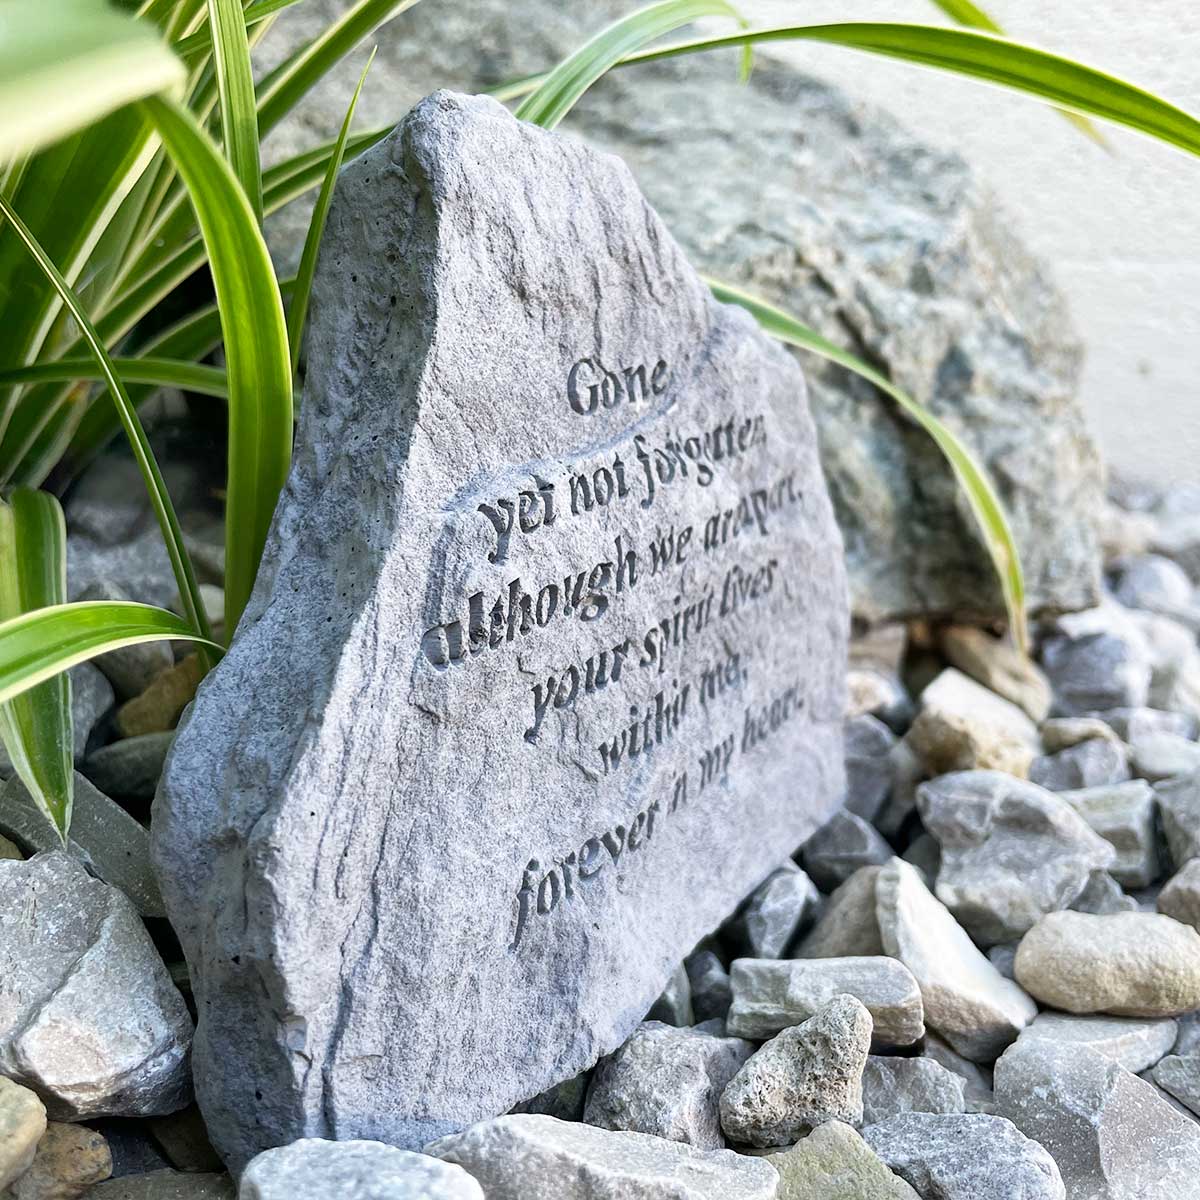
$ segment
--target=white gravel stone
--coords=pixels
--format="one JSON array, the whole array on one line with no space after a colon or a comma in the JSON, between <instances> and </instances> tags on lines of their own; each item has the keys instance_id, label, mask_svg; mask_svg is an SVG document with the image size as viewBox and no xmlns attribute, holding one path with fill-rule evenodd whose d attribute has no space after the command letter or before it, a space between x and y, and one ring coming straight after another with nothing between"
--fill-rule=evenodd
<instances>
[{"instance_id":1,"label":"white gravel stone","mask_svg":"<svg viewBox=\"0 0 1200 1200\"><path fill-rule=\"evenodd\" d=\"M1060 798L1070 804L1094 832L1113 846L1116 856L1107 869L1116 881L1126 887L1146 887L1158 880L1162 870L1158 848L1157 803L1153 788L1142 779L1114 784L1060 792Z\"/></svg>"},{"instance_id":2,"label":"white gravel stone","mask_svg":"<svg viewBox=\"0 0 1200 1200\"><path fill-rule=\"evenodd\" d=\"M1046 1005L1077 1014L1098 1013L1138 1017L1171 1017L1200 1007L1200 935L1193 929L1162 915L1144 912L1103 915L1059 911L1044 917L1022 940L1015 959L1015 976L1025 990Z\"/></svg>"},{"instance_id":3,"label":"white gravel stone","mask_svg":"<svg viewBox=\"0 0 1200 1200\"><path fill-rule=\"evenodd\" d=\"M1034 722L1040 722L1047 716L1052 700L1050 685L1041 669L1026 655L1017 650L1008 640L998 639L973 626L952 626L941 631L940 644L945 658L955 667L1001 697L1019 706Z\"/></svg>"},{"instance_id":4,"label":"white gravel stone","mask_svg":"<svg viewBox=\"0 0 1200 1200\"><path fill-rule=\"evenodd\" d=\"M1149 1019L1073 1015L1048 1011L1040 1013L1021 1035L1021 1039L1044 1038L1061 1045L1084 1045L1136 1074L1152 1066L1172 1050L1178 1031L1177 1021L1169 1018Z\"/></svg>"},{"instance_id":5,"label":"white gravel stone","mask_svg":"<svg viewBox=\"0 0 1200 1200\"><path fill-rule=\"evenodd\" d=\"M878 921L885 952L903 962L914 975L922 993L926 1024L942 1035L960 1054L974 1061L991 1062L1037 1014L1036 1004L1018 985L1004 978L978 949L943 904L928 891L915 868L895 858L880 872L876 887Z\"/></svg>"},{"instance_id":6,"label":"white gravel stone","mask_svg":"<svg viewBox=\"0 0 1200 1200\"><path fill-rule=\"evenodd\" d=\"M1152 782L1200 771L1200 743L1174 732L1156 732L1138 736L1132 743L1132 757L1134 769L1139 776Z\"/></svg>"},{"instance_id":7,"label":"white gravel stone","mask_svg":"<svg viewBox=\"0 0 1200 1200\"><path fill-rule=\"evenodd\" d=\"M919 1041L924 1033L922 996L912 973L899 961L880 956L778 961L745 959L735 960L730 971L733 999L727 1022L729 1034L760 1040L774 1036L779 1031L807 1020L838 994L856 997L870 1012L873 1024L873 1044L877 1047L904 1047Z\"/></svg>"},{"instance_id":8,"label":"white gravel stone","mask_svg":"<svg viewBox=\"0 0 1200 1200\"><path fill-rule=\"evenodd\" d=\"M44 1105L34 1092L0 1076L0 1195L15 1180L27 1171L33 1161L37 1145L46 1130L47 1123Z\"/></svg>"},{"instance_id":9,"label":"white gravel stone","mask_svg":"<svg viewBox=\"0 0 1200 1200\"><path fill-rule=\"evenodd\" d=\"M1055 792L1119 783L1131 778L1127 751L1124 746L1108 739L1094 738L1054 753L1036 757L1030 766L1029 780Z\"/></svg>"},{"instance_id":10,"label":"white gravel stone","mask_svg":"<svg viewBox=\"0 0 1200 1200\"><path fill-rule=\"evenodd\" d=\"M765 1200L777 1200L778 1174L767 1161L726 1150L707 1151L641 1133L615 1132L535 1115L509 1115L475 1124L463 1132L440 1139L425 1147L429 1155L460 1165L480 1183L486 1200Z\"/></svg>"},{"instance_id":11,"label":"white gravel stone","mask_svg":"<svg viewBox=\"0 0 1200 1200\"><path fill-rule=\"evenodd\" d=\"M1129 745L1150 734L1169 733L1193 740L1197 732L1197 719L1189 714L1173 712L1145 707L1111 709L1092 714L1105 722Z\"/></svg>"},{"instance_id":12,"label":"white gravel stone","mask_svg":"<svg viewBox=\"0 0 1200 1200\"><path fill-rule=\"evenodd\" d=\"M869 1056L862 1078L864 1114L863 1125L870 1125L904 1112L956 1113L965 1111L964 1080L929 1057L885 1057Z\"/></svg>"}]
</instances>

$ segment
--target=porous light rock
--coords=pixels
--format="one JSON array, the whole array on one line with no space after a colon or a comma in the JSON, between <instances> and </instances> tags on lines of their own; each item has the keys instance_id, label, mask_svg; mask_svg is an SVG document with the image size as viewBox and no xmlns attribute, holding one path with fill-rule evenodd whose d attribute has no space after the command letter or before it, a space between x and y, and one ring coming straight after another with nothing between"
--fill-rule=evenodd
<instances>
[{"instance_id":1,"label":"porous light rock","mask_svg":"<svg viewBox=\"0 0 1200 1200\"><path fill-rule=\"evenodd\" d=\"M34 1092L0 1075L0 1193L28 1169L33 1160L36 1148L46 1129L47 1124L44 1105Z\"/></svg>"},{"instance_id":2,"label":"porous light rock","mask_svg":"<svg viewBox=\"0 0 1200 1200\"><path fill-rule=\"evenodd\" d=\"M792 943L814 919L820 907L821 897L810 877L790 860L767 878L748 898L730 924L729 932L741 952L755 958L781 958Z\"/></svg>"},{"instance_id":3,"label":"porous light rock","mask_svg":"<svg viewBox=\"0 0 1200 1200\"><path fill-rule=\"evenodd\" d=\"M1051 1153L1062 1175L1068 1200L1178 1200L1193 1193L1200 1170L1200 1124L1173 1109L1155 1088L1110 1059L1083 1045L1022 1038L995 1065L995 1097L998 1111Z\"/></svg>"},{"instance_id":4,"label":"porous light rock","mask_svg":"<svg viewBox=\"0 0 1200 1200\"><path fill-rule=\"evenodd\" d=\"M914 977L901 962L880 956L780 961L741 959L732 963L731 980L733 999L726 1025L732 1035L762 1040L808 1019L840 993L855 997L869 1010L873 1025L873 1044L877 1047L904 1047L919 1041L924 1033L922 997Z\"/></svg>"},{"instance_id":5,"label":"porous light rock","mask_svg":"<svg viewBox=\"0 0 1200 1200\"><path fill-rule=\"evenodd\" d=\"M1192 858L1200 856L1200 771L1159 782L1154 789L1171 860L1175 868L1179 869Z\"/></svg>"},{"instance_id":6,"label":"porous light rock","mask_svg":"<svg viewBox=\"0 0 1200 1200\"><path fill-rule=\"evenodd\" d=\"M1058 1167L1044 1148L1002 1117L979 1114L940 1114L908 1112L865 1127L862 1137L889 1167L914 1186L925 1200L1050 1200L1064 1200L1066 1194Z\"/></svg>"},{"instance_id":7,"label":"porous light rock","mask_svg":"<svg viewBox=\"0 0 1200 1200\"><path fill-rule=\"evenodd\" d=\"M849 811L839 810L803 845L802 860L808 874L823 892L832 892L863 866L880 865L893 855L890 846L869 822Z\"/></svg>"},{"instance_id":8,"label":"porous light rock","mask_svg":"<svg viewBox=\"0 0 1200 1200\"><path fill-rule=\"evenodd\" d=\"M870 1125L903 1112L956 1113L965 1111L964 1080L929 1057L886 1057L874 1056L869 1057L862 1076L864 1114L863 1125Z\"/></svg>"},{"instance_id":9,"label":"porous light rock","mask_svg":"<svg viewBox=\"0 0 1200 1200\"><path fill-rule=\"evenodd\" d=\"M978 949L943 904L929 892L914 867L894 858L880 873L876 887L878 921L885 953L902 961L914 975L922 994L926 1024L942 1035L957 1052L974 1061L988 1062L995 1058L1036 1014L1036 1005L1018 985L1004 978Z\"/></svg>"},{"instance_id":10,"label":"porous light rock","mask_svg":"<svg viewBox=\"0 0 1200 1200\"><path fill-rule=\"evenodd\" d=\"M1117 858L1112 846L1092 830L1068 803L1035 784L998 771L973 771L951 773L921 785L917 791L918 808L925 826L942 847L935 893L979 944L988 945L1016 940L1046 913L1067 907L1081 893L1092 871L1105 869Z\"/></svg>"},{"instance_id":11,"label":"porous light rock","mask_svg":"<svg viewBox=\"0 0 1200 1200\"><path fill-rule=\"evenodd\" d=\"M973 626L950 626L940 632L940 645L942 652L951 665L983 685L992 692L1017 705L1035 722L1044 721L1053 700L1049 683L1037 664L1008 640L996 638Z\"/></svg>"},{"instance_id":12,"label":"porous light rock","mask_svg":"<svg viewBox=\"0 0 1200 1200\"><path fill-rule=\"evenodd\" d=\"M1035 723L1020 708L952 668L947 668L921 693L919 712L906 739L931 775L971 769L993 769L1024 777L1041 746Z\"/></svg>"},{"instance_id":13,"label":"porous light rock","mask_svg":"<svg viewBox=\"0 0 1200 1200\"><path fill-rule=\"evenodd\" d=\"M1098 592L1098 537L1102 500L1098 457L1088 434L1078 394L1079 349L1058 291L967 163L901 128L890 114L866 106L783 63L763 57L747 84L739 83L735 50L723 55L695 55L606 75L571 112L570 127L625 159L694 262L773 301L850 351L862 353L963 435L998 486L1020 547L1031 609L1064 610L1092 603ZM1003 619L1001 590L948 467L925 432L841 368L810 365L825 466L846 537L856 610L870 621L927 613ZM379 52L358 109L364 127L390 125L407 104L439 85L474 91L547 69L630 9L625 0L597 0L584 6L547 0L515 6L505 0L460 0L441 15L436 45L423 37L420 9L378 30ZM348 61L320 84L267 142L268 153L284 158L336 135L359 71ZM311 0L284 13L264 44L264 70L306 43L343 11L343 0ZM293 272L308 225L303 206L290 206L276 217L283 273ZM729 179L750 177L755 187L729 188Z\"/></svg>"},{"instance_id":14,"label":"porous light rock","mask_svg":"<svg viewBox=\"0 0 1200 1200\"><path fill-rule=\"evenodd\" d=\"M848 608L841 550L798 367L743 311L716 302L618 160L514 118L493 99L436 92L339 175L313 291L305 383L292 466L264 550L256 588L227 654L206 678L178 734L155 803L152 839L169 912L188 960L201 1020L193 1055L197 1094L215 1144L234 1168L259 1149L304 1135L376 1139L409 1148L507 1109L622 1045L690 950L826 819L843 797L842 731ZM769 491L764 522L723 544L724 515L762 487ZM670 616L671 635L649 663L644 638ZM711 587L713 622L697 627L697 606ZM462 981L447 1005L446 979Z\"/></svg>"},{"instance_id":15,"label":"porous light rock","mask_svg":"<svg viewBox=\"0 0 1200 1200\"><path fill-rule=\"evenodd\" d=\"M79 863L62 851L48 851L25 861L0 861L0 1073L38 1092L52 1118L72 1120L102 1115L138 1116L169 1112L186 1104L192 1095L187 1061L193 1026L186 1007L133 906L118 890L89 876Z\"/></svg>"},{"instance_id":16,"label":"porous light rock","mask_svg":"<svg viewBox=\"0 0 1200 1200\"><path fill-rule=\"evenodd\" d=\"M751 1056L726 1087L720 1099L721 1125L732 1142L762 1147L788 1144L826 1120L841 1120L856 1126L862 1121L862 1072L870 1050L871 1018L866 1008L854 997L841 995L828 1002L803 1024L784 1029Z\"/></svg>"},{"instance_id":17,"label":"porous light rock","mask_svg":"<svg viewBox=\"0 0 1200 1200\"><path fill-rule=\"evenodd\" d=\"M1034 759L1029 770L1030 781L1055 792L1115 784L1131 779L1127 752L1124 747L1107 739L1097 738L1085 741L1052 754L1044 755Z\"/></svg>"},{"instance_id":18,"label":"porous light rock","mask_svg":"<svg viewBox=\"0 0 1200 1200\"><path fill-rule=\"evenodd\" d=\"M1021 1035L1022 1039L1041 1037L1060 1045L1083 1045L1136 1074L1151 1066L1171 1051L1177 1037L1178 1027L1174 1019L1144 1019L1101 1016L1082 1016L1048 1011L1040 1013Z\"/></svg>"},{"instance_id":19,"label":"porous light rock","mask_svg":"<svg viewBox=\"0 0 1200 1200\"><path fill-rule=\"evenodd\" d=\"M725 1150L702 1151L694 1147L640 1133L610 1131L535 1115L510 1115L474 1124L462 1133L441 1138L426 1147L427 1154L461 1166L481 1184L486 1200L527 1200L540 1195L561 1200L776 1200L779 1180L775 1169L766 1161Z\"/></svg>"},{"instance_id":20,"label":"porous light rock","mask_svg":"<svg viewBox=\"0 0 1200 1200\"><path fill-rule=\"evenodd\" d=\"M52 1122L48 1124L36 1148L32 1164L12 1185L9 1194L12 1200L79 1200L91 1186L108 1178L112 1170L112 1157L104 1137L96 1131L81 1125Z\"/></svg>"},{"instance_id":21,"label":"porous light rock","mask_svg":"<svg viewBox=\"0 0 1200 1200\"><path fill-rule=\"evenodd\" d=\"M1132 780L1127 782L1060 792L1060 798L1070 804L1094 832L1112 845L1117 854L1106 870L1121 885L1134 888L1146 887L1155 882L1161 874L1157 824L1157 804L1154 791L1144 780Z\"/></svg>"},{"instance_id":22,"label":"porous light rock","mask_svg":"<svg viewBox=\"0 0 1200 1200\"><path fill-rule=\"evenodd\" d=\"M1180 922L1189 925L1200 933L1200 858L1192 858L1167 882L1157 897L1158 911Z\"/></svg>"},{"instance_id":23,"label":"porous light rock","mask_svg":"<svg viewBox=\"0 0 1200 1200\"><path fill-rule=\"evenodd\" d=\"M883 953L875 907L875 888L880 866L865 866L856 871L830 895L822 912L813 928L795 951L798 958L832 958L877 955Z\"/></svg>"},{"instance_id":24,"label":"porous light rock","mask_svg":"<svg viewBox=\"0 0 1200 1200\"><path fill-rule=\"evenodd\" d=\"M1022 940L1014 964L1017 982L1042 1003L1073 1013L1101 1013L1138 1017L1171 1017L1200 1007L1200 933L1160 914L1140 912L1099 915L1060 911L1044 917Z\"/></svg>"},{"instance_id":25,"label":"porous light rock","mask_svg":"<svg viewBox=\"0 0 1200 1200\"><path fill-rule=\"evenodd\" d=\"M644 1022L620 1049L598 1064L588 1094L582 1120L605 1129L641 1132L706 1149L724 1148L718 1108L721 1093L753 1051L755 1046L739 1037L714 1037L698 1028L678 1029L655 1022Z\"/></svg>"},{"instance_id":26,"label":"porous light rock","mask_svg":"<svg viewBox=\"0 0 1200 1200\"><path fill-rule=\"evenodd\" d=\"M909 1184L891 1171L850 1125L840 1121L827 1121L787 1150L765 1154L765 1158L779 1173L779 1200L921 1200Z\"/></svg>"}]
</instances>

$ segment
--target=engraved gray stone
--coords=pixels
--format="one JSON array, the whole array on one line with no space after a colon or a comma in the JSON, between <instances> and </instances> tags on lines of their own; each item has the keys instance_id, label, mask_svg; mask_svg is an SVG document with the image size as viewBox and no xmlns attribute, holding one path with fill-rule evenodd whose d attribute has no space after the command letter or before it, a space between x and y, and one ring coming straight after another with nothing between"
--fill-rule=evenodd
<instances>
[{"instance_id":1,"label":"engraved gray stone","mask_svg":"<svg viewBox=\"0 0 1200 1200\"><path fill-rule=\"evenodd\" d=\"M862 1077L863 1101L863 1125L870 1125L904 1112L957 1113L965 1111L964 1080L929 1057L886 1057L873 1055L868 1058Z\"/></svg>"},{"instance_id":2,"label":"engraved gray stone","mask_svg":"<svg viewBox=\"0 0 1200 1200\"><path fill-rule=\"evenodd\" d=\"M686 953L831 813L843 794L842 724L848 607L841 552L798 368L742 311L716 304L617 160L516 121L493 100L436 93L342 174L321 249L294 463L268 539L256 589L230 649L182 722L155 804L154 843L168 909L186 950L201 1019L194 1054L198 1096L216 1146L235 1167L259 1149L299 1137L374 1138L409 1148L502 1111L614 1051L635 1028Z\"/></svg>"}]
</instances>

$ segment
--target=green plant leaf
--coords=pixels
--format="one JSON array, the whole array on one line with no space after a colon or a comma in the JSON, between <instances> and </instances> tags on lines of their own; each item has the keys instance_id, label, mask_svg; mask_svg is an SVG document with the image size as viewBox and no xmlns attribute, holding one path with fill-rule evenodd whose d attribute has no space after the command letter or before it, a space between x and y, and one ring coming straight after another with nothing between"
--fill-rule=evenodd
<instances>
[{"instance_id":1,"label":"green plant leaf","mask_svg":"<svg viewBox=\"0 0 1200 1200\"><path fill-rule=\"evenodd\" d=\"M378 26L394 18L415 4L418 0L358 0L339 19L272 71L260 82L258 90L259 135L263 138L328 71Z\"/></svg>"},{"instance_id":2,"label":"green plant leaf","mask_svg":"<svg viewBox=\"0 0 1200 1200\"><path fill-rule=\"evenodd\" d=\"M609 25L553 69L524 100L514 113L518 118L552 130L593 83L623 58L646 44L706 16L726 16L741 20L737 11L727 0L660 0Z\"/></svg>"},{"instance_id":3,"label":"green plant leaf","mask_svg":"<svg viewBox=\"0 0 1200 1200\"><path fill-rule=\"evenodd\" d=\"M257 0L244 8L244 26L249 30L271 17L301 1L302 0ZM179 57L185 60L192 60L201 56L210 51L213 43L210 28L206 27L173 43L172 48Z\"/></svg>"},{"instance_id":4,"label":"green plant leaf","mask_svg":"<svg viewBox=\"0 0 1200 1200\"><path fill-rule=\"evenodd\" d=\"M135 383L177 388L224 399L227 395L226 372L214 367L173 359L149 357L112 358L113 368L126 384ZM91 358L63 358L50 360L21 368L0 369L0 383L107 381L106 372Z\"/></svg>"},{"instance_id":5,"label":"green plant leaf","mask_svg":"<svg viewBox=\"0 0 1200 1200\"><path fill-rule=\"evenodd\" d=\"M0 703L0 735L16 773L65 841L70 823L73 798L73 725L71 709L71 680L66 674L60 674ZM9 505L0 500L0 594L0 621L7 621L29 611L64 601L66 590L66 531L61 507L52 495L27 489L15 489Z\"/></svg>"},{"instance_id":6,"label":"green plant leaf","mask_svg":"<svg viewBox=\"0 0 1200 1200\"><path fill-rule=\"evenodd\" d=\"M240 0L208 0L209 25L213 36L213 56L216 68L225 154L250 203L257 220L261 224L263 213L263 202L256 101L244 12Z\"/></svg>"},{"instance_id":7,"label":"green plant leaf","mask_svg":"<svg viewBox=\"0 0 1200 1200\"><path fill-rule=\"evenodd\" d=\"M3 5L0 62L0 162L40 149L135 99L183 84L184 66L160 40L152 26L124 16L100 0L54 0L52 10L32 0L10 0Z\"/></svg>"},{"instance_id":8,"label":"green plant leaf","mask_svg":"<svg viewBox=\"0 0 1200 1200\"><path fill-rule=\"evenodd\" d=\"M140 102L151 117L186 186L196 213L207 251L220 316L227 367L229 423L226 528L225 631L231 637L252 590L268 528L290 464L293 428L291 363L281 296L267 248L248 202L231 170L189 113L173 102L154 97Z\"/></svg>"},{"instance_id":9,"label":"green plant leaf","mask_svg":"<svg viewBox=\"0 0 1200 1200\"><path fill-rule=\"evenodd\" d=\"M342 162L350 127L362 87L375 56L373 48L349 104L334 148L329 158L323 183L312 214L296 278L296 284L288 314L287 327L291 353L291 366L294 374L298 369L303 335L312 283L315 272L320 244L338 175Z\"/></svg>"},{"instance_id":10,"label":"green plant leaf","mask_svg":"<svg viewBox=\"0 0 1200 1200\"><path fill-rule=\"evenodd\" d=\"M951 467L974 516L979 532L995 567L1015 641L1022 652L1027 652L1028 640L1023 574L1018 549L1002 504L984 471L958 437L926 408L876 370L834 344L787 313L747 293L715 280L705 279L717 299L740 306L752 314L764 330L781 341L816 354L856 374L886 393L932 437Z\"/></svg>"},{"instance_id":11,"label":"green plant leaf","mask_svg":"<svg viewBox=\"0 0 1200 1200\"><path fill-rule=\"evenodd\" d=\"M1196 117L1143 89L1072 60L984 33L912 24L860 22L809 26L786 26L696 40L630 54L617 65L628 66L698 52L777 41L810 41L836 45L973 77L1016 92L1037 96L1061 108L1121 124L1193 154L1200 155L1200 122Z\"/></svg>"},{"instance_id":12,"label":"green plant leaf","mask_svg":"<svg viewBox=\"0 0 1200 1200\"><path fill-rule=\"evenodd\" d=\"M199 638L190 624L167 610L135 602L98 601L69 603L42 608L0 623L0 703L5 703L75 665L110 650L151 641L191 640L211 652L221 654L221 647L210 640Z\"/></svg>"},{"instance_id":13,"label":"green plant leaf","mask_svg":"<svg viewBox=\"0 0 1200 1200\"><path fill-rule=\"evenodd\" d=\"M170 497L138 416L108 353L74 292L8 202L0 196L0 209L58 293L100 366L113 402L117 409L148 491L150 500L161 530L178 587L184 611L194 630L204 639L211 639L211 634L193 569Z\"/></svg>"}]
</instances>

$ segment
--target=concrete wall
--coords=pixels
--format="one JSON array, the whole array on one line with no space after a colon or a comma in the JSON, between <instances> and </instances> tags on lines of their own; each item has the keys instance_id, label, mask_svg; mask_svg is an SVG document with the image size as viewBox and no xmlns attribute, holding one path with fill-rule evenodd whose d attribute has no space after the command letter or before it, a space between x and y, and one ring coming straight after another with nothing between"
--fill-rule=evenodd
<instances>
[{"instance_id":1,"label":"concrete wall","mask_svg":"<svg viewBox=\"0 0 1200 1200\"><path fill-rule=\"evenodd\" d=\"M1002 195L1026 241L1049 261L1068 296L1089 355L1083 388L1090 418L1112 464L1161 479L1200 479L1200 161L1123 129L1105 127L1113 155L1093 145L1064 120L1032 100L942 74L825 46L795 44L770 51L842 86L850 95L882 105L934 143L958 149ZM1195 113L1200 113L1200 5L1193 0L1087 0L1054 4L1023 0L982 0L983 5L1015 38L1065 54L1138 84ZM944 21L930 0L749 0L739 6L757 25L855 20Z\"/></svg>"}]
</instances>

